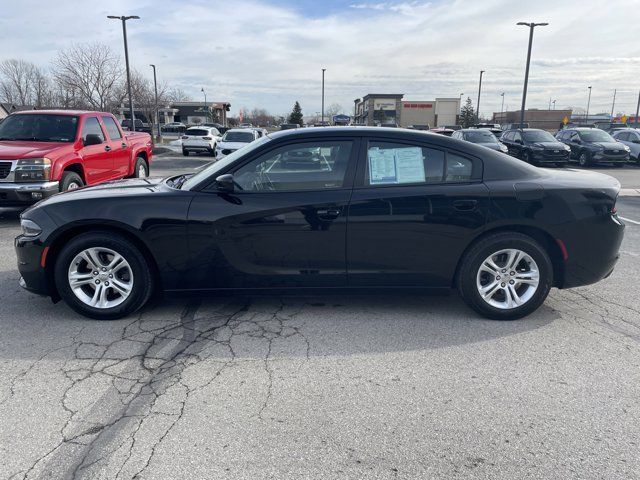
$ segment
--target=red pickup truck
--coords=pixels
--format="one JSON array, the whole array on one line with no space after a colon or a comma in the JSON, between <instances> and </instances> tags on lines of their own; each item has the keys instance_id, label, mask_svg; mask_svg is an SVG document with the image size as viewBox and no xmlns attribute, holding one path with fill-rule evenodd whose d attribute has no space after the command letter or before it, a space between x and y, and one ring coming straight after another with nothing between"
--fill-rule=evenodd
<instances>
[{"instance_id":1,"label":"red pickup truck","mask_svg":"<svg viewBox=\"0 0 640 480\"><path fill-rule=\"evenodd\" d=\"M56 193L125 177L146 177L149 173L152 156L152 142L149 134L138 132L124 132L112 114L103 112L38 110L11 114L0 123L0 207L19 207L26 206Z\"/></svg>"}]
</instances>

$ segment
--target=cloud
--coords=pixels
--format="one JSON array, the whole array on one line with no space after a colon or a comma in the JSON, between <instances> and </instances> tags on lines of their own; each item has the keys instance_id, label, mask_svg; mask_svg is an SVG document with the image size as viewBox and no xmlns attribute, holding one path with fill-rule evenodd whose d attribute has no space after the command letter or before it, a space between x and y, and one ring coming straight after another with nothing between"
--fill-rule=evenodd
<instances>
[{"instance_id":1,"label":"cloud","mask_svg":"<svg viewBox=\"0 0 640 480\"><path fill-rule=\"evenodd\" d=\"M482 113L500 110L500 93L505 92L505 104L512 108L520 103L527 43L527 29L514 25L521 20L549 21L549 26L536 28L527 101L530 107L546 108L550 97L557 100L557 107L586 104L585 87L593 84L592 104L594 109L609 109L613 88L618 88L617 106L635 111L639 52L633 42L624 41L625 32L636 31L635 18L627 13L637 1L609 0L606 8L576 0L539 0L535 2L513 2L508 0L386 1L343 3L328 0L326 13L315 3L311 12L304 2L277 0L245 0L227 1L185 0L179 3L167 0L59 0L54 7L43 8L38 0L5 3L0 21L0 59L19 57L47 66L58 50L74 42L99 41L122 53L122 35L119 23L104 18L109 14L138 14L142 19L128 24L131 66L150 75L149 63L157 64L159 79L184 89L198 99L203 86L209 99L231 101L233 112L242 106L266 108L275 113L286 113L298 99L306 113L320 110L321 68L326 68L326 104L339 103L350 112L354 99L370 92L404 92L408 99L432 99L438 96L457 96L462 92L476 100L479 70L483 70Z\"/></svg>"}]
</instances>

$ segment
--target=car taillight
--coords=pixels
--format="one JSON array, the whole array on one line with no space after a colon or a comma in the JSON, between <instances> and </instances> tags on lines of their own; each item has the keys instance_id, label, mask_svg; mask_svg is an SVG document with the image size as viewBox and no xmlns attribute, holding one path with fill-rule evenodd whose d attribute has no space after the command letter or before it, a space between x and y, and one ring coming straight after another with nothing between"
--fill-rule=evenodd
<instances>
[{"instance_id":1,"label":"car taillight","mask_svg":"<svg viewBox=\"0 0 640 480\"><path fill-rule=\"evenodd\" d=\"M183 139L188 139L189 137L185 135L184 135L180 138Z\"/></svg>"},{"instance_id":2,"label":"car taillight","mask_svg":"<svg viewBox=\"0 0 640 480\"><path fill-rule=\"evenodd\" d=\"M614 205L611 209L611 214L615 215L616 213L617 215L617 207Z\"/></svg>"}]
</instances>

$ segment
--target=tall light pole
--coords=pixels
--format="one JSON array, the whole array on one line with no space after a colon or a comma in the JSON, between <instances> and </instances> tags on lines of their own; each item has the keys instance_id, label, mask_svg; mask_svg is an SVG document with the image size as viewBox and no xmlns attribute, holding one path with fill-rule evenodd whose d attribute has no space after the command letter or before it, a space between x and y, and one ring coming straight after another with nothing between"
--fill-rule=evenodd
<instances>
[{"instance_id":1,"label":"tall light pole","mask_svg":"<svg viewBox=\"0 0 640 480\"><path fill-rule=\"evenodd\" d=\"M613 119L615 103L616 97L617 89L614 89L613 101L612 103L611 116Z\"/></svg>"},{"instance_id":2,"label":"tall light pole","mask_svg":"<svg viewBox=\"0 0 640 480\"><path fill-rule=\"evenodd\" d=\"M553 110L555 110L556 102L555 98L552 102L553 106Z\"/></svg>"},{"instance_id":3,"label":"tall light pole","mask_svg":"<svg viewBox=\"0 0 640 480\"><path fill-rule=\"evenodd\" d=\"M500 118L502 123L504 120L503 121L504 109L504 100L505 92L502 92L501 95L502 98L501 103L501 113Z\"/></svg>"},{"instance_id":4,"label":"tall light pole","mask_svg":"<svg viewBox=\"0 0 640 480\"><path fill-rule=\"evenodd\" d=\"M480 99L481 91L482 79L483 73L486 71L482 70L480 72L479 82L478 93L477 105L476 110L476 123L479 123L479 115Z\"/></svg>"},{"instance_id":5,"label":"tall light pole","mask_svg":"<svg viewBox=\"0 0 640 480\"><path fill-rule=\"evenodd\" d=\"M588 90L589 90L587 107L586 112L585 119L585 123L588 123L588 117L590 104L590 100L591 94L592 86L588 86Z\"/></svg>"},{"instance_id":6,"label":"tall light pole","mask_svg":"<svg viewBox=\"0 0 640 480\"><path fill-rule=\"evenodd\" d=\"M522 25L530 27L528 48L524 84L523 90L521 110L520 121L520 128L524 124L524 120L526 100L530 62L534 29L537 26L547 26L549 23L518 22L517 25Z\"/></svg>"},{"instance_id":7,"label":"tall light pole","mask_svg":"<svg viewBox=\"0 0 640 480\"><path fill-rule=\"evenodd\" d=\"M637 126L639 122L640 124L638 117L640 109L640 92L639 92L638 96L637 109L636 107L635 122Z\"/></svg>"},{"instance_id":8,"label":"tall light pole","mask_svg":"<svg viewBox=\"0 0 640 480\"><path fill-rule=\"evenodd\" d=\"M107 18L112 19L116 19L121 20L122 24L124 42L125 60L126 64L127 86L129 101L129 106L131 121L131 131L135 131L135 119L131 87L130 70L129 63L126 24L126 20L138 19L141 17L137 16L107 16Z\"/></svg>"},{"instance_id":9,"label":"tall light pole","mask_svg":"<svg viewBox=\"0 0 640 480\"><path fill-rule=\"evenodd\" d=\"M325 73L326 69L322 67L322 109L321 107L322 113L322 124L324 127L324 112L325 94L325 89L324 91L325 85Z\"/></svg>"},{"instance_id":10,"label":"tall light pole","mask_svg":"<svg viewBox=\"0 0 640 480\"><path fill-rule=\"evenodd\" d=\"M208 110L206 93L203 87L202 86L201 91L204 95L204 105L205 113L207 121L209 120Z\"/></svg>"},{"instance_id":11,"label":"tall light pole","mask_svg":"<svg viewBox=\"0 0 640 480\"><path fill-rule=\"evenodd\" d=\"M158 101L157 81L156 74L156 67L154 64L150 64L150 65L153 69L154 84L155 98L155 106L154 110L155 122L157 126L157 138L160 139L161 137L161 131L159 122Z\"/></svg>"}]
</instances>

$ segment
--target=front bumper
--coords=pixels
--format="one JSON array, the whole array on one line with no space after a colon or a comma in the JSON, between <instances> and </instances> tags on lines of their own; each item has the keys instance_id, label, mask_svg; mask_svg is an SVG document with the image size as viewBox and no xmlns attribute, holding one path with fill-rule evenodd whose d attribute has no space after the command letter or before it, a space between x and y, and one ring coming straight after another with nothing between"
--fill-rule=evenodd
<instances>
[{"instance_id":1,"label":"front bumper","mask_svg":"<svg viewBox=\"0 0 640 480\"><path fill-rule=\"evenodd\" d=\"M25 207L35 203L45 198L47 198L59 192L59 182L53 180L52 182L30 183L6 183L0 182L0 208L7 207Z\"/></svg>"},{"instance_id":2,"label":"front bumper","mask_svg":"<svg viewBox=\"0 0 640 480\"><path fill-rule=\"evenodd\" d=\"M601 163L620 164L627 163L630 161L630 157L629 153L618 155L612 155L604 153L595 153L592 157L592 161L597 163Z\"/></svg>"},{"instance_id":3,"label":"front bumper","mask_svg":"<svg viewBox=\"0 0 640 480\"><path fill-rule=\"evenodd\" d=\"M42 244L38 237L27 237L19 235L14 242L19 272L21 276L20 281L20 286L33 293L41 295L50 295L45 269L41 265L45 248Z\"/></svg>"},{"instance_id":4,"label":"front bumper","mask_svg":"<svg viewBox=\"0 0 640 480\"><path fill-rule=\"evenodd\" d=\"M556 149L552 150L546 150L538 151L532 150L531 154L531 158L538 163L546 163L551 164L568 163L569 161L570 152L560 149L556 152Z\"/></svg>"}]
</instances>

